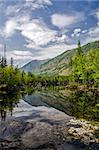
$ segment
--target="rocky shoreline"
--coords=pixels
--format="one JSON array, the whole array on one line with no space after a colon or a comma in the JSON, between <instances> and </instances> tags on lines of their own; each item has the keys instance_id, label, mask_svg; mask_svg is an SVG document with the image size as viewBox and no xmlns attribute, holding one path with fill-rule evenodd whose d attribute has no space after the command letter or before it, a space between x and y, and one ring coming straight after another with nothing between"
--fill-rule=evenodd
<instances>
[{"instance_id":1,"label":"rocky shoreline","mask_svg":"<svg viewBox=\"0 0 99 150\"><path fill-rule=\"evenodd\" d=\"M76 139L81 141L82 142L86 145L90 145L90 143L98 143L98 137L96 136L96 132L97 134L99 130L98 126L94 126L90 124L90 122L83 120L72 119L66 124L70 127L68 131L68 132L71 138L72 136L76 141Z\"/></svg>"},{"instance_id":2,"label":"rocky shoreline","mask_svg":"<svg viewBox=\"0 0 99 150\"><path fill-rule=\"evenodd\" d=\"M74 117L69 116L64 113L57 110L53 108L39 107L36 108L28 105L24 103L25 106L23 110L21 108L21 113L16 109L13 117L12 118L8 117L6 121L4 121L0 122L0 150L6 149L11 150L15 149L22 150L38 149L41 150L70 150L68 149L75 150L80 150L87 149L98 150L99 148L99 142L96 136L95 135L96 131L98 131L98 127L96 126L91 125L89 122L75 119ZM19 105L22 107L23 102Z\"/></svg>"}]
</instances>

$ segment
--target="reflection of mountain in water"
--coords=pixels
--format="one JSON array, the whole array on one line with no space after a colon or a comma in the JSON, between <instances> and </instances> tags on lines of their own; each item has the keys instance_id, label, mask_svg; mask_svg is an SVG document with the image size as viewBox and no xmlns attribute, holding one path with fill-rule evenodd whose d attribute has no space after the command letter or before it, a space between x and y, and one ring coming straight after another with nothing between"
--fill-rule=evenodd
<instances>
[{"instance_id":1,"label":"reflection of mountain in water","mask_svg":"<svg viewBox=\"0 0 99 150\"><path fill-rule=\"evenodd\" d=\"M10 114L12 117L13 109L17 104L18 103L20 98L20 94L18 93L8 92L10 93L0 93L0 117L3 122L6 118L8 112L10 112Z\"/></svg>"},{"instance_id":2,"label":"reflection of mountain in water","mask_svg":"<svg viewBox=\"0 0 99 150\"><path fill-rule=\"evenodd\" d=\"M48 105L44 102L43 101L41 97L40 97L38 93L34 92L36 93L34 93L31 95L25 95L23 98L23 100L30 104L30 105L35 106L44 106L48 107Z\"/></svg>"},{"instance_id":3,"label":"reflection of mountain in water","mask_svg":"<svg viewBox=\"0 0 99 150\"><path fill-rule=\"evenodd\" d=\"M98 109L99 105L98 106L99 93L96 91L75 91L65 90L67 89L59 91L53 90L37 91L30 95L23 95L23 97L22 99L29 104L33 106L44 106L48 107L50 106L62 111L69 115L74 116L78 118L84 118L90 120L98 120L99 113ZM0 112L1 120L5 120L8 112L10 112L10 116L11 114L12 116L13 110L17 105L20 99L20 95L19 93L15 93L11 92L7 94L0 94ZM22 109L23 105L22 107L19 107ZM21 111L20 112L21 114Z\"/></svg>"},{"instance_id":4,"label":"reflection of mountain in water","mask_svg":"<svg viewBox=\"0 0 99 150\"><path fill-rule=\"evenodd\" d=\"M46 91L40 92L39 90L38 95L39 99L49 105L55 108L64 112L69 115L74 116L78 118L84 118L90 120L96 120L97 122L99 114L98 107L99 93L96 91L76 91L64 90L58 91L52 90L54 91L49 90L51 91Z\"/></svg>"}]
</instances>

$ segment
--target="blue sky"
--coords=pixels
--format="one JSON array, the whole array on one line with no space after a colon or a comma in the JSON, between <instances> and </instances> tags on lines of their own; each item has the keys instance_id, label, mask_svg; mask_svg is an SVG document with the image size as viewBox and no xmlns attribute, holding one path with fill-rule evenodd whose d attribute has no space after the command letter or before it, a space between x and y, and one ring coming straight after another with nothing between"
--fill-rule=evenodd
<instances>
[{"instance_id":1,"label":"blue sky","mask_svg":"<svg viewBox=\"0 0 99 150\"><path fill-rule=\"evenodd\" d=\"M79 40L81 40L81 44L84 44L92 41L99 40L99 1L97 0L41 0L0 0L0 54L2 57L3 46L4 42L4 40L7 46L7 56L8 62L12 56L14 59L14 63L17 65L21 66L29 61L33 60L34 59L41 59L39 60L45 59L52 58L56 56L69 49L76 47L78 39Z\"/></svg>"}]
</instances>

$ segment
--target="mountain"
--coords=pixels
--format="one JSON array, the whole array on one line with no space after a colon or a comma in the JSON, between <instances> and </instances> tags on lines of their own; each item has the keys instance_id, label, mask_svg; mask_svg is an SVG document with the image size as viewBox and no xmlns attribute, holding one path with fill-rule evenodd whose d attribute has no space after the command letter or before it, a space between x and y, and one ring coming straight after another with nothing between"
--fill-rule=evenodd
<instances>
[{"instance_id":1,"label":"mountain","mask_svg":"<svg viewBox=\"0 0 99 150\"><path fill-rule=\"evenodd\" d=\"M69 50L68 50L54 58L49 60L48 59L46 60L33 60L26 64L22 67L20 69L25 71L28 72L33 72L39 74L57 75L57 74L61 75L65 75L71 73L71 71L69 67L69 64L71 57L75 55L76 53L77 48ZM99 41L94 41L96 42L92 42L87 44L83 46L82 47L82 51L85 53L89 51L91 49L99 48Z\"/></svg>"},{"instance_id":2,"label":"mountain","mask_svg":"<svg viewBox=\"0 0 99 150\"><path fill-rule=\"evenodd\" d=\"M46 62L41 64L40 67L40 71L38 71L42 74L46 74L45 73L49 75L54 74L54 75L57 74L61 75L65 75L70 73L69 65L70 59L72 56L76 54L76 52L77 48L69 50L68 50L54 58ZM83 53L85 53L91 49L99 48L99 41L94 41L96 42L92 42L87 44L83 46L82 45L82 49Z\"/></svg>"},{"instance_id":3,"label":"mountain","mask_svg":"<svg viewBox=\"0 0 99 150\"><path fill-rule=\"evenodd\" d=\"M26 72L38 72L39 68L40 70L40 65L46 62L47 61L48 61L48 59L46 60L33 60L26 64L22 67L19 69L23 71L24 70Z\"/></svg>"}]
</instances>

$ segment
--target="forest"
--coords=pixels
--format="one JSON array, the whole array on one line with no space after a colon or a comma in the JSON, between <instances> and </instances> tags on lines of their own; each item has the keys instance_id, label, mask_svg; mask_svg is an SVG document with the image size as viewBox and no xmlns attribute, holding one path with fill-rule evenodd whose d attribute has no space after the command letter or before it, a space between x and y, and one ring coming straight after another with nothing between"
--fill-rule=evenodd
<instances>
[{"instance_id":1,"label":"forest","mask_svg":"<svg viewBox=\"0 0 99 150\"><path fill-rule=\"evenodd\" d=\"M63 86L76 84L77 85L85 85L92 86L90 85L98 86L99 82L99 48L95 49L91 49L86 53L83 52L81 46L80 41L78 41L78 47L77 47L75 55L72 57L71 58L69 64L69 68L71 73L68 75L67 73L65 76L61 75L49 75L49 76L46 74L40 75L36 75L32 72L25 73L24 71L19 71L21 70L17 67L14 67L13 64L13 58L11 58L11 62L9 66L7 63L7 60L3 57L1 58L0 65L0 89L7 88L14 88L20 86L20 87L29 86L37 87L56 86Z\"/></svg>"}]
</instances>

